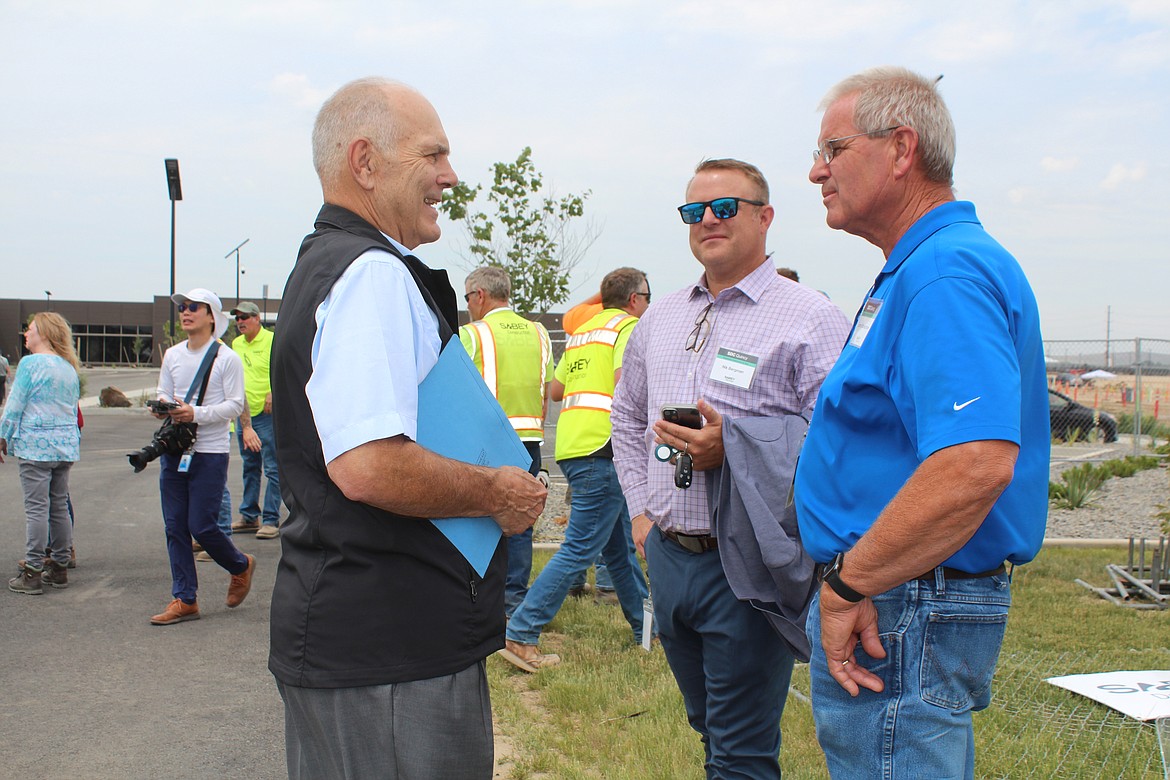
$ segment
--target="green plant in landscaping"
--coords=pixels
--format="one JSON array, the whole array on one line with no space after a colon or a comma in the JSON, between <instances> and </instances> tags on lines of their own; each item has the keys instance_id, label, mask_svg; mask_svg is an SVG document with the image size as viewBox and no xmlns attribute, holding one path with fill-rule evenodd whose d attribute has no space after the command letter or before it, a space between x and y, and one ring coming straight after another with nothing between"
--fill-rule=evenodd
<instances>
[{"instance_id":1,"label":"green plant in landscaping","mask_svg":"<svg viewBox=\"0 0 1170 780\"><path fill-rule=\"evenodd\" d=\"M1103 474L1090 464L1086 464L1066 470L1061 474L1061 482L1050 482L1049 491L1050 500L1057 508L1076 509L1090 505L1099 488L1106 478Z\"/></svg>"}]
</instances>

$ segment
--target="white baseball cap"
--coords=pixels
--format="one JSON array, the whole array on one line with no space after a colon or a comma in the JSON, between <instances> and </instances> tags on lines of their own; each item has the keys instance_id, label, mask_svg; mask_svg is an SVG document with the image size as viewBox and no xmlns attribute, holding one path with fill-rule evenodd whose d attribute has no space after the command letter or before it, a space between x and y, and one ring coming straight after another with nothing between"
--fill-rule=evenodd
<instances>
[{"instance_id":1,"label":"white baseball cap","mask_svg":"<svg viewBox=\"0 0 1170 780\"><path fill-rule=\"evenodd\" d=\"M215 332L213 336L217 339L221 338L228 328L228 317L222 310L222 303L218 296L206 288L194 288L185 294L177 293L170 297L175 304L185 303L191 301L204 303L210 306L214 319Z\"/></svg>"}]
</instances>

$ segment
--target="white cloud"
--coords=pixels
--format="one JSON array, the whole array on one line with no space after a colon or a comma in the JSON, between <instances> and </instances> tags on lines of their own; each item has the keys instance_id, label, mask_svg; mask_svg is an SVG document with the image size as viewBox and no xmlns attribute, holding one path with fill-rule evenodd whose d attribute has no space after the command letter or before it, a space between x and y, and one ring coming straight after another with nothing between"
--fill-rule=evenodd
<instances>
[{"instance_id":1,"label":"white cloud","mask_svg":"<svg viewBox=\"0 0 1170 780\"><path fill-rule=\"evenodd\" d=\"M1133 167L1128 167L1121 163L1118 163L1113 165L1105 179L1100 184L1101 188L1107 190L1114 190L1123 184L1129 182L1142 180L1146 174L1146 169L1144 163L1138 165Z\"/></svg>"},{"instance_id":2,"label":"white cloud","mask_svg":"<svg viewBox=\"0 0 1170 780\"><path fill-rule=\"evenodd\" d=\"M311 86L308 77L303 74L285 73L278 75L271 80L269 88L273 94L286 99L298 108L317 108L330 96L330 91Z\"/></svg>"},{"instance_id":3,"label":"white cloud","mask_svg":"<svg viewBox=\"0 0 1170 780\"><path fill-rule=\"evenodd\" d=\"M1079 165L1080 161L1079 157L1058 158L1050 156L1046 156L1040 160L1041 168L1048 173L1057 173L1070 171L1076 169Z\"/></svg>"}]
</instances>

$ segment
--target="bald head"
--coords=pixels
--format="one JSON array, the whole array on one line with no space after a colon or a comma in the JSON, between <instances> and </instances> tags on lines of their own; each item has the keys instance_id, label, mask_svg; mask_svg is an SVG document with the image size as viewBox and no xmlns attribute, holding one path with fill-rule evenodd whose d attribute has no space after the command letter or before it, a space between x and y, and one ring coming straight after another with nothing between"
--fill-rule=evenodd
<instances>
[{"instance_id":1,"label":"bald head","mask_svg":"<svg viewBox=\"0 0 1170 780\"><path fill-rule=\"evenodd\" d=\"M331 185L346 172L348 146L357 138L368 138L383 154L392 155L401 134L400 119L402 103L413 100L427 102L416 90L402 83L380 77L370 77L353 81L343 86L327 100L319 111L314 127L312 139L314 165L323 186Z\"/></svg>"}]
</instances>

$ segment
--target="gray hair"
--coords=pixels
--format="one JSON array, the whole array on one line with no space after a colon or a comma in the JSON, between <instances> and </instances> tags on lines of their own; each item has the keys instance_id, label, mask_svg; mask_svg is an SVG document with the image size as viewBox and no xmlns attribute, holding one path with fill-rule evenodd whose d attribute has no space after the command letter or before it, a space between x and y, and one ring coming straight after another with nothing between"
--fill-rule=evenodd
<instances>
[{"instance_id":1,"label":"gray hair","mask_svg":"<svg viewBox=\"0 0 1170 780\"><path fill-rule=\"evenodd\" d=\"M483 290L490 298L506 302L510 300L511 288L511 282L508 273L501 268L493 266L485 266L473 270L466 278L465 285L468 291L479 289Z\"/></svg>"},{"instance_id":2,"label":"gray hair","mask_svg":"<svg viewBox=\"0 0 1170 780\"><path fill-rule=\"evenodd\" d=\"M708 170L725 170L736 171L743 174L753 184L757 191L756 197L766 204L770 202L770 195L768 183L759 168L752 164L732 158L723 158L721 159L705 159L698 164L695 169L695 175Z\"/></svg>"},{"instance_id":3,"label":"gray hair","mask_svg":"<svg viewBox=\"0 0 1170 780\"><path fill-rule=\"evenodd\" d=\"M312 137L313 161L319 179L324 183L334 180L345 169L348 146L356 138L367 137L382 154L393 155L399 138L399 129L391 102L387 98L387 89L415 90L405 84L380 77L369 77L352 81L338 89L322 106L315 121Z\"/></svg>"},{"instance_id":4,"label":"gray hair","mask_svg":"<svg viewBox=\"0 0 1170 780\"><path fill-rule=\"evenodd\" d=\"M856 94L853 121L858 130L887 128L894 125L911 127L918 133L920 158L928 179L933 182L952 185L956 142L952 118L937 88L937 80L929 80L905 68L883 65L846 78L830 89L817 108L822 112L841 99Z\"/></svg>"},{"instance_id":5,"label":"gray hair","mask_svg":"<svg viewBox=\"0 0 1170 780\"><path fill-rule=\"evenodd\" d=\"M603 307L624 309L628 303L630 296L635 293L641 292L640 288L646 280L646 275L643 271L630 267L622 267L609 272L602 280L600 288Z\"/></svg>"}]
</instances>

